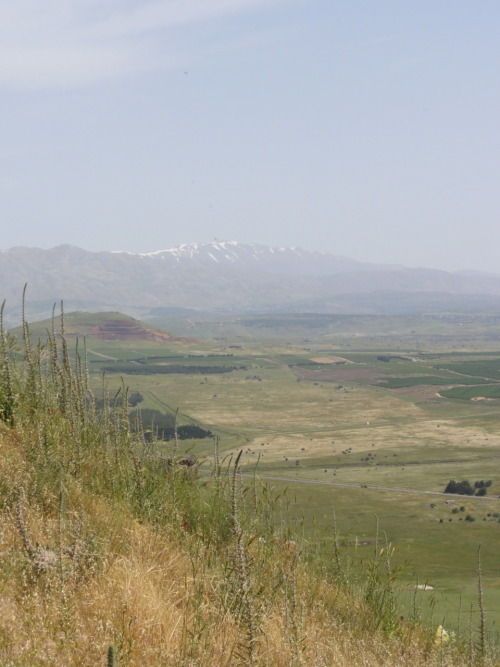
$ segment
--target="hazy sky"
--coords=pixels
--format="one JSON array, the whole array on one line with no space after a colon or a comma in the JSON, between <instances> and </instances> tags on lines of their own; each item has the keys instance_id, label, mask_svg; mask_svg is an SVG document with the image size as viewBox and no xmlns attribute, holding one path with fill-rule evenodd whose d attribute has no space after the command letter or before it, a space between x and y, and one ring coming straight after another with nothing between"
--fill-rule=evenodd
<instances>
[{"instance_id":1,"label":"hazy sky","mask_svg":"<svg viewBox=\"0 0 500 667\"><path fill-rule=\"evenodd\" d=\"M89 250L151 251L186 243L217 239L319 249L357 259L437 268L500 271L500 2L494 0L19 0L0 0L0 201L1 249L24 245L47 248L67 242Z\"/></svg>"}]
</instances>

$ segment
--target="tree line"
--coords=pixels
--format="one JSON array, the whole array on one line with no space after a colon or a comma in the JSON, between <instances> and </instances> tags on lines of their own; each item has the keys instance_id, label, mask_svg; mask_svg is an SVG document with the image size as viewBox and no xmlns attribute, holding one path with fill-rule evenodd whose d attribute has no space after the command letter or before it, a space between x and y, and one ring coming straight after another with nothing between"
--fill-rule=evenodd
<instances>
[{"instance_id":1,"label":"tree line","mask_svg":"<svg viewBox=\"0 0 500 667\"><path fill-rule=\"evenodd\" d=\"M444 488L444 493L456 494L474 496L483 496L487 494L487 488L491 487L492 483L492 479L486 481L482 480L475 481L473 487L468 480L464 480L460 481L450 480L445 489Z\"/></svg>"}]
</instances>

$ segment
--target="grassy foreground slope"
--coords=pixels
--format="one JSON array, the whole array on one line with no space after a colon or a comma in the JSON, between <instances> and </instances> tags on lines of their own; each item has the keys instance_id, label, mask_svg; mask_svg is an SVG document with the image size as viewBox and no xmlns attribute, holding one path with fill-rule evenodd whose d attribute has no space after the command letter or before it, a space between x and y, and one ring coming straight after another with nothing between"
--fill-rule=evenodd
<instances>
[{"instance_id":1,"label":"grassy foreground slope","mask_svg":"<svg viewBox=\"0 0 500 667\"><path fill-rule=\"evenodd\" d=\"M24 326L24 350L2 331L0 365L0 508L1 520L0 665L149 665L196 666L217 665L322 666L347 665L496 665L481 632L472 628L464 643L439 640L419 627L416 618L400 618L395 606L389 544L376 550L365 580L353 579L336 543L330 557L318 557L289 533L276 531L271 518L269 490L254 483L246 487L238 472L238 461L221 463L215 445L211 476L200 479L178 462L181 455L174 441L169 462L158 454L157 447L129 430L127 396L123 390L123 408L113 409L107 404L98 412L87 382L85 356L70 357L64 337L49 333L47 344L32 346L28 327Z\"/></svg>"}]
</instances>

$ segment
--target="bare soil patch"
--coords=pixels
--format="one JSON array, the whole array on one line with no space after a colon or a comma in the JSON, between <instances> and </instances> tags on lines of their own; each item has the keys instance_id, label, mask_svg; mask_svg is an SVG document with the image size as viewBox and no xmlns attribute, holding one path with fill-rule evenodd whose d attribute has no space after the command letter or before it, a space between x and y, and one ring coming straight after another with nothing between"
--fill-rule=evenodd
<instances>
[{"instance_id":1,"label":"bare soil patch","mask_svg":"<svg viewBox=\"0 0 500 667\"><path fill-rule=\"evenodd\" d=\"M339 357L315 357L310 360L314 362L320 364L336 364L340 365L345 364L351 364L352 362L343 358Z\"/></svg>"},{"instance_id":2,"label":"bare soil patch","mask_svg":"<svg viewBox=\"0 0 500 667\"><path fill-rule=\"evenodd\" d=\"M490 397L487 397L480 396L476 397L472 397L470 400L473 402L480 402L482 401L487 402L491 402L498 401L498 399Z\"/></svg>"}]
</instances>

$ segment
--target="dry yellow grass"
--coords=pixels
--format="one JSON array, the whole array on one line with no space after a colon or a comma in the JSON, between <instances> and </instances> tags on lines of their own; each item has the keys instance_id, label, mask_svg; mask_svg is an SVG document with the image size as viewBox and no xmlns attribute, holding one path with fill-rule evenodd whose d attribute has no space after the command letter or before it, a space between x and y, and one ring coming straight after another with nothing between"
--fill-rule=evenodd
<instances>
[{"instance_id":1,"label":"dry yellow grass","mask_svg":"<svg viewBox=\"0 0 500 667\"><path fill-rule=\"evenodd\" d=\"M248 540L247 553L251 579L264 589L260 593L255 587L252 602L258 623L253 655L250 659L227 560L231 547L214 549L199 534L166 527L160 529L146 523L139 523L125 504L117 504L91 494L75 482L68 482L64 488L66 508L62 527L56 499L49 490L25 500L22 519L32 542L57 551L62 529L66 544L80 510L83 514L84 534L93 536L94 554L79 572L65 559L62 576L57 566L36 573L25 552L16 514L15 489L33 487L35 470L25 455L23 433L4 430L0 435L0 479L3 491L1 514L0 645L0 664L7 666L87 666L104 665L109 644L115 647L118 665L134 667L171 665L196 667L246 665L328 667L377 666L458 666L467 664L466 657L451 646L438 647L423 631L404 624L389 633L377 629L377 620L369 606L310 571L300 559L300 550L290 549L286 541Z\"/></svg>"},{"instance_id":2,"label":"dry yellow grass","mask_svg":"<svg viewBox=\"0 0 500 667\"><path fill-rule=\"evenodd\" d=\"M350 579L338 546L329 558L300 542L293 545L288 534L277 534L267 496L255 487L244 488L235 462L228 485L215 464L210 481L185 470L172 451L169 466L158 454L156 445L129 431L126 394L121 409L113 410L107 401L98 410L90 393L81 360L72 367L63 333L61 350L53 333L48 348L32 348L24 326L24 353L18 361L3 331L0 340L0 415L7 425L0 432L0 664L9 667L88 667L105 664L110 645L116 657L107 664L135 667L337 667L358 666L465 667L480 655L475 647L470 654L456 642L437 645L433 634L397 616L388 548L376 551L365 582ZM267 408L272 416L291 400L298 407L293 433L317 420L319 429L327 425L331 415L322 418L317 388L294 385L285 391L261 382L250 398L260 400L257 415ZM248 392L249 383L241 380L233 382L220 379L219 424L233 409L223 407L233 391ZM352 392L351 410L365 409L362 419L372 418L366 389ZM256 417L250 409L240 416L251 423ZM217 409L206 400L199 410ZM411 417L417 409L408 407L404 418ZM348 399L339 396L332 402L343 403Z\"/></svg>"}]
</instances>

